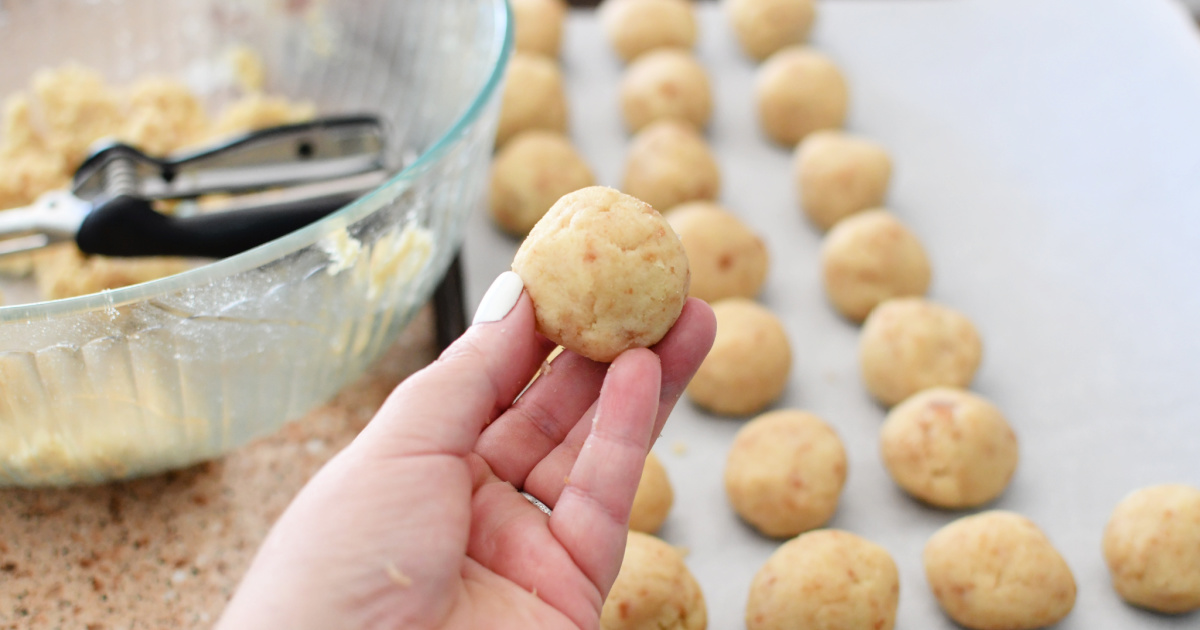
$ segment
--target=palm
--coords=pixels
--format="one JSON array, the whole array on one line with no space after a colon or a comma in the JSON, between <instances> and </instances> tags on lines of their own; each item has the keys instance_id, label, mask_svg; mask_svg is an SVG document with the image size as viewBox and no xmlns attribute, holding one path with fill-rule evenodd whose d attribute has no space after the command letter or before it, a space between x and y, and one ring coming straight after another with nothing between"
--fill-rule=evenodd
<instances>
[{"instance_id":1,"label":"palm","mask_svg":"<svg viewBox=\"0 0 1200 630\"><path fill-rule=\"evenodd\" d=\"M415 375L397 389L362 435L315 477L279 521L223 619L270 620L275 627L416 628L597 628L601 605L619 567L630 508L645 454L712 342L715 326L710 309L698 301L690 301L676 326L653 351L627 352L609 367L566 352L524 394L520 394L553 346L534 332L531 306L525 295L504 322L504 336L471 331L431 368ZM555 509L547 517L514 489L521 488ZM288 607L285 597L311 592L314 599L302 608Z\"/></svg>"}]
</instances>

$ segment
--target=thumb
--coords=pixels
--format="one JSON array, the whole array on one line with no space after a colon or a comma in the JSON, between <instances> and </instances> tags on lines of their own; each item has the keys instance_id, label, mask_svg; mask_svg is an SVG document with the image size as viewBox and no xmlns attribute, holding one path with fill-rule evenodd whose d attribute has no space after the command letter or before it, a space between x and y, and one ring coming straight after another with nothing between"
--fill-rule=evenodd
<instances>
[{"instance_id":1,"label":"thumb","mask_svg":"<svg viewBox=\"0 0 1200 630\"><path fill-rule=\"evenodd\" d=\"M485 294L471 327L431 365L411 376L394 390L375 417L355 441L385 457L400 457L435 453L464 456L471 452L483 428L512 404L552 349L554 345L536 332L532 302L524 291L521 278L511 271L500 275Z\"/></svg>"}]
</instances>

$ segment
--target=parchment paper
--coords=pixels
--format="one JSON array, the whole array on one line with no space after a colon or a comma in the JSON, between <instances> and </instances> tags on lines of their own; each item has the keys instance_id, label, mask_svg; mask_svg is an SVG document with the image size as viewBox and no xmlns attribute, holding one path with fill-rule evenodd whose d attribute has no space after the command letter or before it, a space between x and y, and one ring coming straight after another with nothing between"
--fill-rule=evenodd
<instances>
[{"instance_id":1,"label":"parchment paper","mask_svg":"<svg viewBox=\"0 0 1200 630\"><path fill-rule=\"evenodd\" d=\"M1069 562L1079 586L1076 608L1059 629L1124 630L1135 628L1200 628L1200 615L1168 618L1126 607L1111 588L1100 549L1102 530L1113 507L1128 491L1169 481L1200 485L1200 59L1200 43L1187 15L1169 0L843 0L822 2L813 42L845 70L853 92L849 129L878 140L892 152L897 167L889 205L925 241L936 274L931 296L970 315L985 340L985 358L973 388L1002 407L1019 435L1022 460L1009 491L989 507L1019 511L1038 523ZM703 4L699 56L710 72L716 91L716 116L708 135L720 158L724 179L722 200L766 238L774 262L761 301L783 318L793 345L794 364L788 392L778 406L808 409L827 419L843 437L850 458L849 479L832 526L856 532L890 549L902 572L898 628L930 630L955 627L939 610L925 582L919 554L933 531L961 515L922 507L893 486L878 457L878 429L885 413L868 398L857 375L857 328L839 318L825 302L816 264L820 236L801 216L794 197L790 152L767 143L758 130L753 101L754 63L740 54L719 8ZM722 478L726 450L742 421L707 416L683 400L656 447L674 482L676 504L661 536L690 550L687 561L704 589L712 629L741 628L749 583L779 542L765 539L740 522L725 500ZM619 116L617 89L621 68L590 11L571 15L563 63L569 83L573 138L604 184L619 186L628 138ZM493 229L482 208L470 227L466 251L470 303L476 305L493 278L508 267L518 243Z\"/></svg>"}]
</instances>

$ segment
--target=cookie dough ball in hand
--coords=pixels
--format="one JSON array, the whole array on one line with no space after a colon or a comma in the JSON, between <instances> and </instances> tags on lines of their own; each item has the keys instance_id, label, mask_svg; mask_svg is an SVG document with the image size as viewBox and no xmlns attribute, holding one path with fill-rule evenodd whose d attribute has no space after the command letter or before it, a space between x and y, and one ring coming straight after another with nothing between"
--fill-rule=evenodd
<instances>
[{"instance_id":1,"label":"cookie dough ball in hand","mask_svg":"<svg viewBox=\"0 0 1200 630\"><path fill-rule=\"evenodd\" d=\"M982 357L982 342L973 324L961 313L920 298L898 298L881 303L868 317L861 332L859 344L859 355L862 377L868 391L881 403L890 407L919 391L939 386L965 388L971 383Z\"/></svg>"},{"instance_id":2,"label":"cookie dough ball in hand","mask_svg":"<svg viewBox=\"0 0 1200 630\"><path fill-rule=\"evenodd\" d=\"M717 414L728 416L745 416L759 412L782 395L787 384L792 360L790 344L782 323L767 309L748 299L732 298L712 305L718 326L713 346L686 390L694 403Z\"/></svg>"},{"instance_id":3,"label":"cookie dough ball in hand","mask_svg":"<svg viewBox=\"0 0 1200 630\"><path fill-rule=\"evenodd\" d=\"M726 9L738 41L748 56L760 61L785 47L805 42L811 29L815 15L815 2L811 0L726 0Z\"/></svg>"},{"instance_id":4,"label":"cookie dough ball in hand","mask_svg":"<svg viewBox=\"0 0 1200 630\"><path fill-rule=\"evenodd\" d=\"M517 52L513 54L507 72L495 145L499 148L520 132L533 129L541 129L563 133L567 132L567 103L561 71L553 60L542 56Z\"/></svg>"},{"instance_id":5,"label":"cookie dough ball in hand","mask_svg":"<svg viewBox=\"0 0 1200 630\"><path fill-rule=\"evenodd\" d=\"M711 303L731 297L755 298L767 276L769 261L765 243L738 218L715 203L700 201L678 205L665 216L679 237L687 254L692 275L690 295Z\"/></svg>"},{"instance_id":6,"label":"cookie dough ball in hand","mask_svg":"<svg viewBox=\"0 0 1200 630\"><path fill-rule=\"evenodd\" d=\"M821 530L804 534L780 547L757 573L751 585L745 620L747 630L891 630L894 626L899 594L899 575L894 561L884 548L851 533L835 530Z\"/></svg>"},{"instance_id":7,"label":"cookie dough ball in hand","mask_svg":"<svg viewBox=\"0 0 1200 630\"><path fill-rule=\"evenodd\" d=\"M1068 565L1041 530L1029 519L1011 512L991 511L959 519L942 528L927 543L923 555L927 581L943 610L958 624L974 630L1030 630L1053 625L1065 617L1074 606L1076 585Z\"/></svg>"},{"instance_id":8,"label":"cookie dough ball in hand","mask_svg":"<svg viewBox=\"0 0 1200 630\"><path fill-rule=\"evenodd\" d=\"M631 531L628 536L624 557L619 573L603 606L600 622L601 630L704 630L707 625L706 605L700 587L684 563L683 558L677 549L654 537L640 532Z\"/></svg>"},{"instance_id":9,"label":"cookie dough ball in hand","mask_svg":"<svg viewBox=\"0 0 1200 630\"><path fill-rule=\"evenodd\" d=\"M794 146L809 134L817 130L841 127L847 114L849 97L847 84L840 70L825 56L807 47L792 46L783 49L771 56L760 68L756 82L756 91L759 119L766 135L777 143L790 147Z\"/></svg>"},{"instance_id":10,"label":"cookie dough ball in hand","mask_svg":"<svg viewBox=\"0 0 1200 630\"><path fill-rule=\"evenodd\" d=\"M660 49L645 54L632 63L626 71L620 86L620 96L623 116L630 130L636 132L652 122L663 119L675 119L687 122L700 129L708 124L712 110L711 88L707 73L691 52L678 49Z\"/></svg>"},{"instance_id":11,"label":"cookie dough ball in hand","mask_svg":"<svg viewBox=\"0 0 1200 630\"><path fill-rule=\"evenodd\" d=\"M565 0L510 0L515 20L515 51L540 55L552 58L559 57L564 23L567 13L567 6Z\"/></svg>"},{"instance_id":12,"label":"cookie dough ball in hand","mask_svg":"<svg viewBox=\"0 0 1200 630\"><path fill-rule=\"evenodd\" d=\"M519 236L525 235L560 198L569 193L595 184L593 173L565 136L554 132L534 130L516 136L498 152L493 163L491 174L489 207L493 218L498 225L509 233Z\"/></svg>"},{"instance_id":13,"label":"cookie dough ball in hand","mask_svg":"<svg viewBox=\"0 0 1200 630\"><path fill-rule=\"evenodd\" d=\"M558 201L531 231L516 254L512 268L522 279L534 306L538 330L555 343L595 361L610 362L626 349L650 346L662 339L679 317L687 297L689 274L687 258L678 237L658 212L644 202L609 188L591 187L568 194Z\"/></svg>"},{"instance_id":14,"label":"cookie dough ball in hand","mask_svg":"<svg viewBox=\"0 0 1200 630\"><path fill-rule=\"evenodd\" d=\"M630 530L651 534L658 532L667 517L673 503L673 492L665 467L654 453L650 453L646 459L636 493L629 520Z\"/></svg>"},{"instance_id":15,"label":"cookie dough ball in hand","mask_svg":"<svg viewBox=\"0 0 1200 630\"><path fill-rule=\"evenodd\" d=\"M881 431L881 451L884 463L893 480L910 495L937 507L956 509L979 506L999 496L1007 486L1017 466L1018 446L1016 436L1000 411L988 401L967 391L949 388L934 388L917 393L890 411Z\"/></svg>"},{"instance_id":16,"label":"cookie dough ball in hand","mask_svg":"<svg viewBox=\"0 0 1200 630\"><path fill-rule=\"evenodd\" d=\"M886 150L876 143L835 130L812 132L797 148L794 160L795 179L803 210L813 224L822 230L828 230L840 221L855 213L883 205L891 177L892 165Z\"/></svg>"},{"instance_id":17,"label":"cookie dough ball in hand","mask_svg":"<svg viewBox=\"0 0 1200 630\"><path fill-rule=\"evenodd\" d=\"M635 136L629 149L623 187L625 192L645 201L663 213L687 201L717 199L720 191L720 173L715 157L702 136L690 125L674 120L663 120L648 125Z\"/></svg>"},{"instance_id":18,"label":"cookie dough ball in hand","mask_svg":"<svg viewBox=\"0 0 1200 630\"><path fill-rule=\"evenodd\" d=\"M862 322L877 305L889 299L900 297L920 297L926 293L931 279L930 265L924 249L915 235L885 210L879 209L859 213L842 221L826 236L821 249L822 272L825 291L832 305L846 318L856 322Z\"/></svg>"},{"instance_id":19,"label":"cookie dough ball in hand","mask_svg":"<svg viewBox=\"0 0 1200 630\"><path fill-rule=\"evenodd\" d=\"M606 0L601 4L599 13L604 30L613 48L622 60L629 62L652 50L660 48L692 48L697 38L697 23L690 0Z\"/></svg>"},{"instance_id":20,"label":"cookie dough ball in hand","mask_svg":"<svg viewBox=\"0 0 1200 630\"><path fill-rule=\"evenodd\" d=\"M1136 491L1120 502L1114 511L1104 532L1103 552L1112 577L1114 587L1121 597L1131 604L1163 613L1178 614L1200 609L1200 489L1184 485L1171 484L1149 487Z\"/></svg>"},{"instance_id":21,"label":"cookie dough ball in hand","mask_svg":"<svg viewBox=\"0 0 1200 630\"><path fill-rule=\"evenodd\" d=\"M746 424L737 434L728 455L724 478L727 495L737 514L765 535L778 538L790 537L824 525L835 513L847 473L846 455L841 441L833 429L815 415L801 411L783 410L765 414Z\"/></svg>"}]
</instances>

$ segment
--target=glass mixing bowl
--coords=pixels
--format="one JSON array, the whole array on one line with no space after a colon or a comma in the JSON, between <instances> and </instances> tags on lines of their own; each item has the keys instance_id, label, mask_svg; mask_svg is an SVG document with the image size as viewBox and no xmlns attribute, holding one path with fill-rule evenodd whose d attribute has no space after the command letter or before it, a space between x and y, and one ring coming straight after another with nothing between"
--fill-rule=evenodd
<instances>
[{"instance_id":1,"label":"glass mixing bowl","mask_svg":"<svg viewBox=\"0 0 1200 630\"><path fill-rule=\"evenodd\" d=\"M74 61L101 72L110 84L122 85L152 73L185 79L215 111L234 97L221 83L233 47L248 47L264 61L267 92L314 103L319 114L376 112L388 123L388 164L398 173L378 189L326 219L256 249L162 280L71 299L0 308L0 485L56 485L97 482L147 474L210 459L271 431L328 399L372 362L430 297L461 244L467 217L482 197L498 111L498 88L511 46L510 14L503 0L0 0L0 97L24 88L37 70Z\"/></svg>"}]
</instances>

